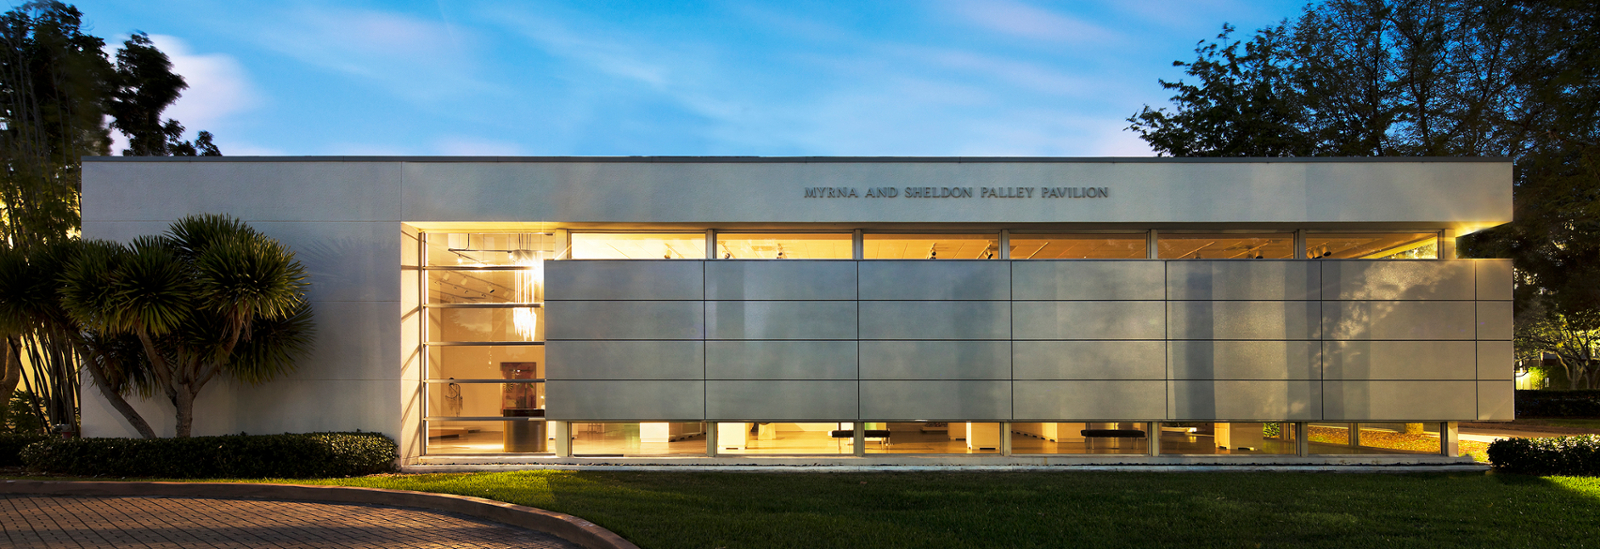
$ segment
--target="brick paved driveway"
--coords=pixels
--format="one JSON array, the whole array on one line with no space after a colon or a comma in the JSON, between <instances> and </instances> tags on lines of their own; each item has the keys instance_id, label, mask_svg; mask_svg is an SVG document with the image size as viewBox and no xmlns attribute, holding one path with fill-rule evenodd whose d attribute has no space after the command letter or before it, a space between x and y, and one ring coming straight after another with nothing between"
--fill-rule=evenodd
<instances>
[{"instance_id":1,"label":"brick paved driveway","mask_svg":"<svg viewBox=\"0 0 1600 549\"><path fill-rule=\"evenodd\" d=\"M148 497L68 497L17 495L0 495L0 539L17 548L138 547L165 548L219 547L242 548L342 547L575 548L579 546L547 534L444 513L412 509L335 503Z\"/></svg>"}]
</instances>

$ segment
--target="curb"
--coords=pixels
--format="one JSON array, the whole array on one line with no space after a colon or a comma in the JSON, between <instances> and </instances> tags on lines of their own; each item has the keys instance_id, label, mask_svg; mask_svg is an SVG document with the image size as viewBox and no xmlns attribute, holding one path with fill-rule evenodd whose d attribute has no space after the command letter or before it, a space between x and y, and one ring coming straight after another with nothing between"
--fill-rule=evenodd
<instances>
[{"instance_id":1,"label":"curb","mask_svg":"<svg viewBox=\"0 0 1600 549\"><path fill-rule=\"evenodd\" d=\"M275 484L74 481L7 480L0 483L0 494L22 494L113 497L181 497L231 499L293 500L380 505L449 512L550 534L589 549L640 549L636 545L616 534L591 522L571 515L477 497L372 488Z\"/></svg>"}]
</instances>

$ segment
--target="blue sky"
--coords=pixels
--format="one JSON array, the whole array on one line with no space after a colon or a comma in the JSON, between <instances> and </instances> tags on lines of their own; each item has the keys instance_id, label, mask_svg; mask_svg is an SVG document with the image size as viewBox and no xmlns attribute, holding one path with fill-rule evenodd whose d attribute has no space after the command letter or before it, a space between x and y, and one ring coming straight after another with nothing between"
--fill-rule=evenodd
<instances>
[{"instance_id":1,"label":"blue sky","mask_svg":"<svg viewBox=\"0 0 1600 549\"><path fill-rule=\"evenodd\" d=\"M1109 1L1049 2L938 0L891 2L600 2L400 2L76 1L93 33L118 43L135 29L151 34L192 86L168 113L193 130L209 129L226 155L996 155L1123 156L1151 154L1123 120L1145 104L1164 105L1168 96L1155 80L1182 76L1170 62L1191 59L1196 40L1213 37L1225 21L1247 31L1296 15L1304 2L1279 0Z\"/></svg>"}]
</instances>

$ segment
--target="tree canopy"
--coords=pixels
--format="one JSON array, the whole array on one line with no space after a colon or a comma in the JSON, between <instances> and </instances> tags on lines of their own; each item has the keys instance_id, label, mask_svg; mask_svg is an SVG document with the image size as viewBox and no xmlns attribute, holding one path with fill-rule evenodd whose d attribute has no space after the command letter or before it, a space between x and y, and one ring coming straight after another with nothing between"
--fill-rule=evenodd
<instances>
[{"instance_id":1,"label":"tree canopy","mask_svg":"<svg viewBox=\"0 0 1600 549\"><path fill-rule=\"evenodd\" d=\"M1580 334L1600 327L1600 97L1600 4L1587 0L1330 0L1308 6L1297 16L1239 39L1229 25L1212 41L1200 41L1194 62L1176 62L1188 78L1159 84L1174 93L1170 107L1146 107L1129 118L1130 127L1159 154L1178 156L1429 156L1506 157L1515 160L1513 223L1461 237L1457 252L1467 256L1512 258L1515 264L1519 344L1556 353L1550 334ZM1572 379L1600 380L1600 361L1589 360L1579 367L1593 375L1575 375ZM1600 349L1568 350L1570 356L1594 356ZM1569 339L1570 346L1599 339Z\"/></svg>"}]
</instances>

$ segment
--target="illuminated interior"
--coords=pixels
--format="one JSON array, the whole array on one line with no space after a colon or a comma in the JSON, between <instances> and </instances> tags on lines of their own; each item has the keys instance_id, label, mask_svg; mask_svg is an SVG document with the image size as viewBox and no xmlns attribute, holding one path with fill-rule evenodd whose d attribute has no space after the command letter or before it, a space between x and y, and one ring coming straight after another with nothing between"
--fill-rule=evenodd
<instances>
[{"instance_id":1,"label":"illuminated interior","mask_svg":"<svg viewBox=\"0 0 1600 549\"><path fill-rule=\"evenodd\" d=\"M878 234L868 233L863 235L863 259L998 259L998 234Z\"/></svg>"},{"instance_id":2,"label":"illuminated interior","mask_svg":"<svg viewBox=\"0 0 1600 549\"><path fill-rule=\"evenodd\" d=\"M1294 235L1290 233L1266 234L1210 234L1188 233L1158 233L1158 257L1162 259L1205 259L1210 260L1233 259L1293 259Z\"/></svg>"},{"instance_id":3,"label":"illuminated interior","mask_svg":"<svg viewBox=\"0 0 1600 549\"><path fill-rule=\"evenodd\" d=\"M1232 423L1184 422L1180 423L1161 423L1159 446L1161 455L1191 455L1195 454L1248 455L1271 454L1296 455L1298 450L1294 436L1293 423L1282 422L1266 423Z\"/></svg>"},{"instance_id":4,"label":"illuminated interior","mask_svg":"<svg viewBox=\"0 0 1600 549\"><path fill-rule=\"evenodd\" d=\"M1435 232L1420 232L1416 233L1307 233L1307 258L1350 259L1438 259L1438 246L1439 234Z\"/></svg>"},{"instance_id":5,"label":"illuminated interior","mask_svg":"<svg viewBox=\"0 0 1600 549\"><path fill-rule=\"evenodd\" d=\"M679 455L706 455L705 422L646 422L642 423L596 422L575 422L571 424L572 440L572 451L575 456L600 457L662 456Z\"/></svg>"},{"instance_id":6,"label":"illuminated interior","mask_svg":"<svg viewBox=\"0 0 1600 549\"><path fill-rule=\"evenodd\" d=\"M706 236L703 232L697 233L589 233L573 232L571 236L571 259L706 259Z\"/></svg>"},{"instance_id":7,"label":"illuminated interior","mask_svg":"<svg viewBox=\"0 0 1600 549\"><path fill-rule=\"evenodd\" d=\"M905 423L865 423L867 434L885 434L888 436L868 437L865 451L869 454L994 454L999 452L1001 442L1000 423L990 422L909 422ZM873 445L875 439L879 442Z\"/></svg>"},{"instance_id":8,"label":"illuminated interior","mask_svg":"<svg viewBox=\"0 0 1600 549\"><path fill-rule=\"evenodd\" d=\"M1016 454L1143 454L1147 452L1148 442L1147 423L1139 422L1117 423L1010 423L1012 452Z\"/></svg>"},{"instance_id":9,"label":"illuminated interior","mask_svg":"<svg viewBox=\"0 0 1600 549\"><path fill-rule=\"evenodd\" d=\"M1023 234L1013 233L1009 236L1010 258L1015 260L1034 259L1142 259L1147 257L1147 239L1145 233L1115 234Z\"/></svg>"},{"instance_id":10,"label":"illuminated interior","mask_svg":"<svg viewBox=\"0 0 1600 549\"><path fill-rule=\"evenodd\" d=\"M1443 448L1439 435L1441 426L1438 422L1425 423L1311 423L1308 427L1312 454L1327 455L1404 454L1415 455L1442 454Z\"/></svg>"},{"instance_id":11,"label":"illuminated interior","mask_svg":"<svg viewBox=\"0 0 1600 549\"><path fill-rule=\"evenodd\" d=\"M836 455L849 455L853 453L853 422L817 423L764 422L717 422L717 453L732 454L801 455L806 454Z\"/></svg>"},{"instance_id":12,"label":"illuminated interior","mask_svg":"<svg viewBox=\"0 0 1600 549\"><path fill-rule=\"evenodd\" d=\"M846 233L716 233L716 248L718 257L722 259L852 259L853 249L853 234Z\"/></svg>"}]
</instances>

